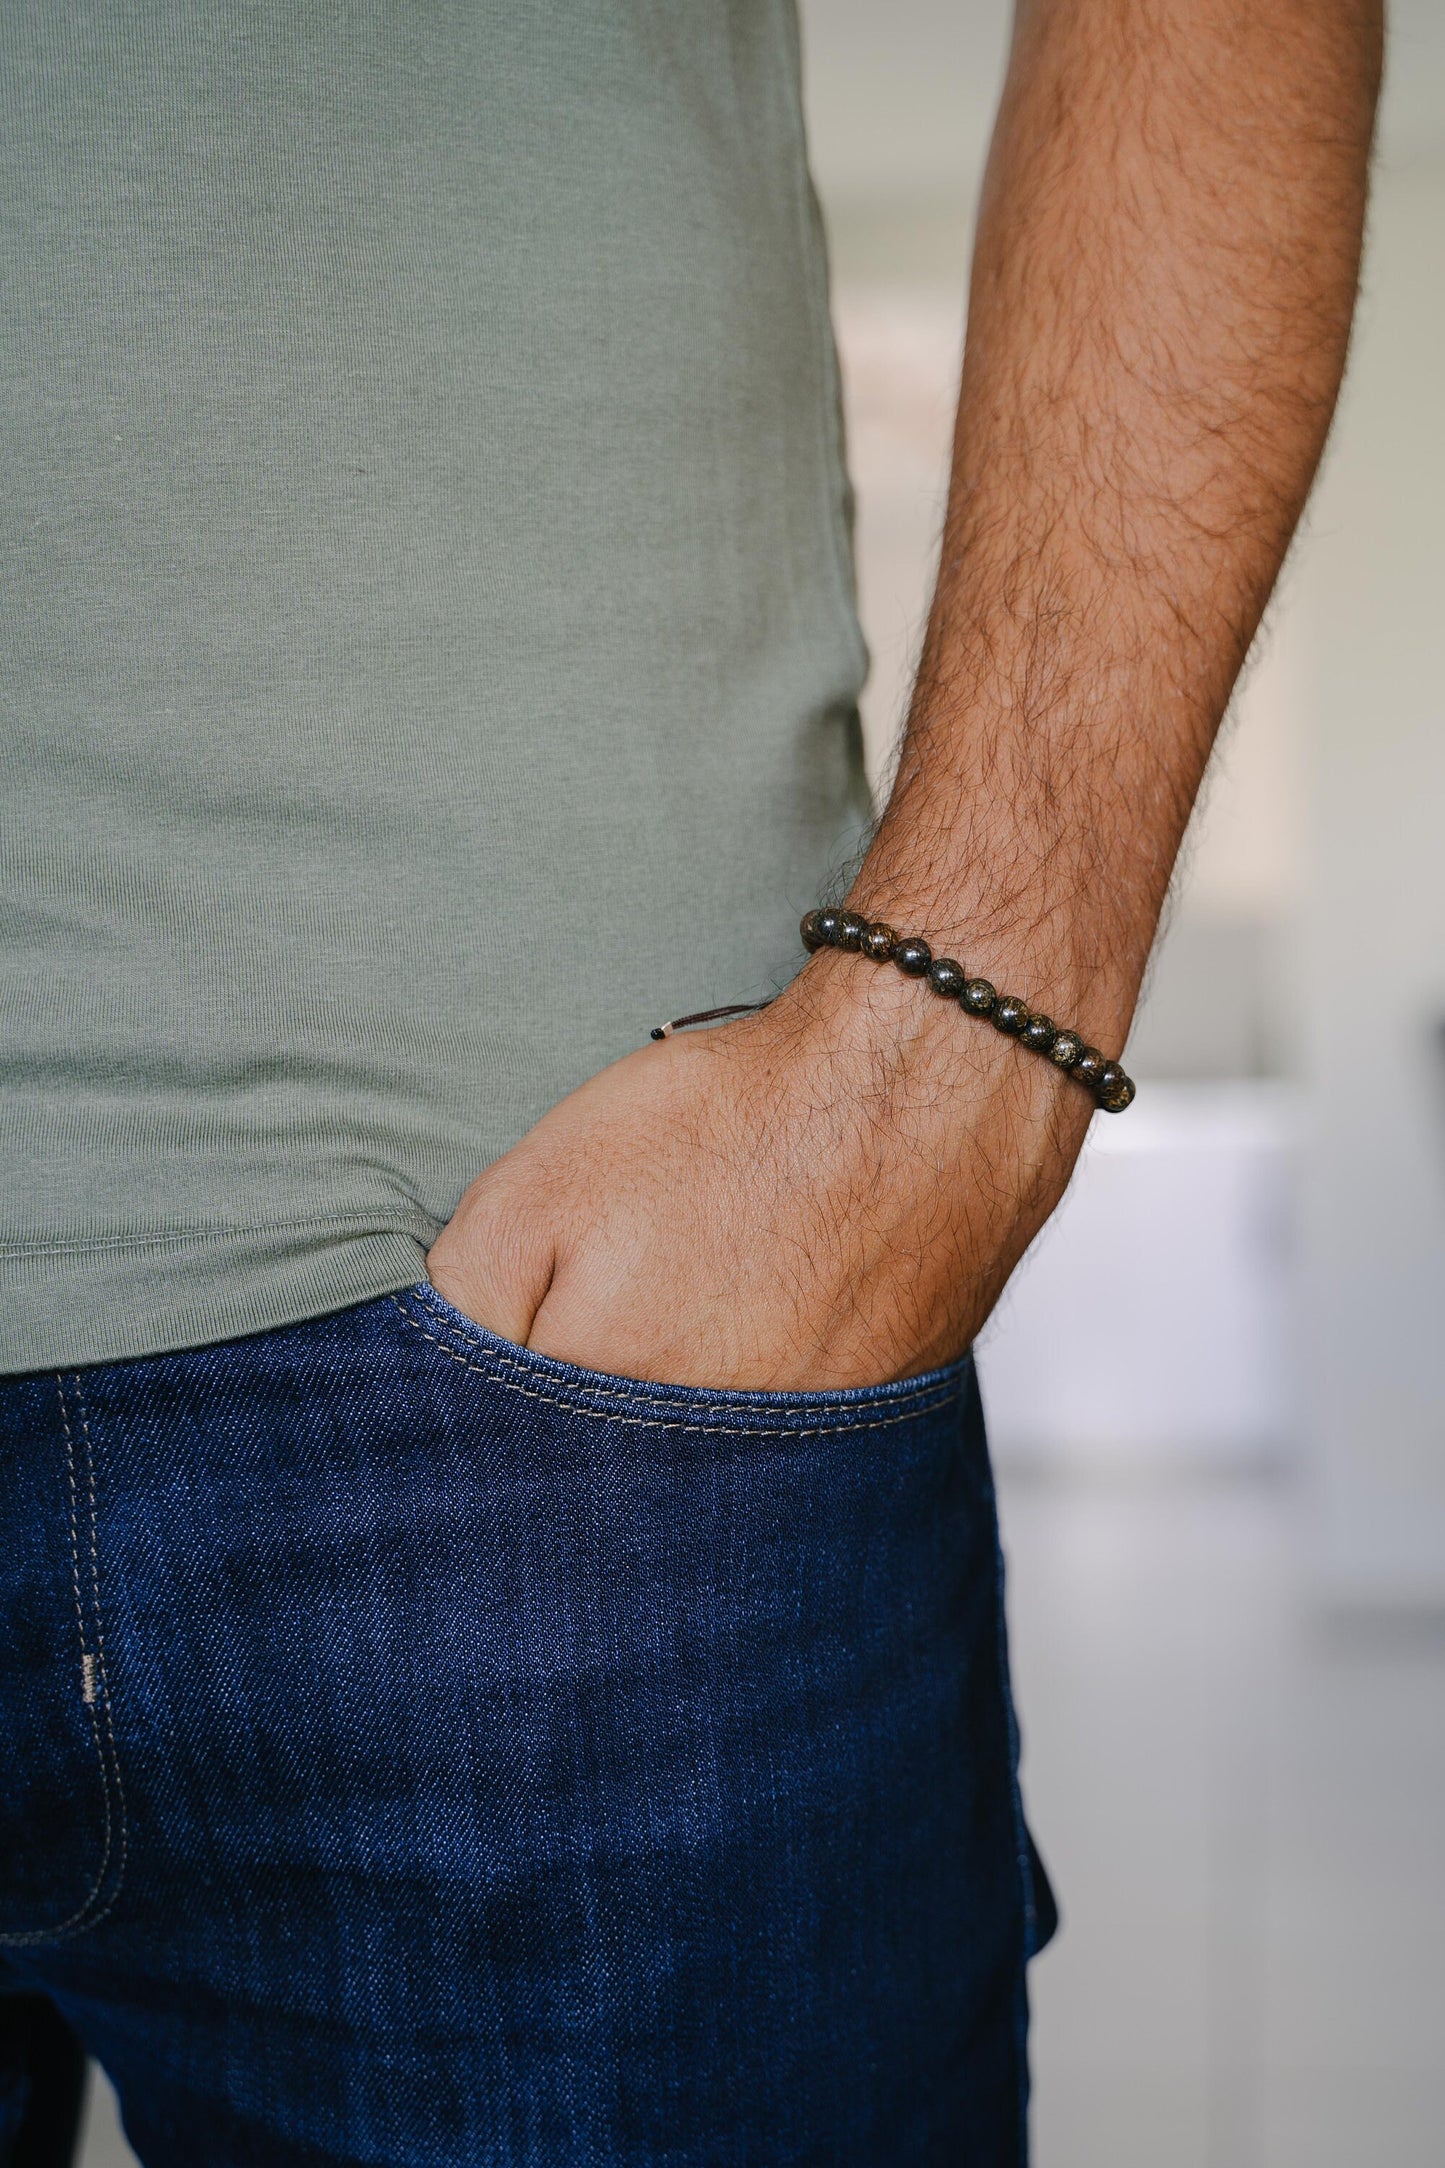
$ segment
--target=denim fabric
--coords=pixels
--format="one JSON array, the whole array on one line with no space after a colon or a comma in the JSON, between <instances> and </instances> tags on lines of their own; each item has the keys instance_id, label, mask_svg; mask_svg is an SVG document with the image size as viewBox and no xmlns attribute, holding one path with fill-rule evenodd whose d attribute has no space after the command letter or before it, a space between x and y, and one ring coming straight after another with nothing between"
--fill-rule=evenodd
<instances>
[{"instance_id":1,"label":"denim fabric","mask_svg":"<svg viewBox=\"0 0 1445 2168\"><path fill-rule=\"evenodd\" d=\"M0 1382L0 1959L10 1986L48 1991L115 2080L132 2142L147 2167L386 2168L774 2168L800 2162L839 2168L1015 2168L1025 2160L1025 1956L1039 1929L1015 1776L993 1494L970 1362L895 1387L797 1396L684 1390L604 1377L509 1346L421 1287L308 1324L178 1355Z\"/></svg>"}]
</instances>

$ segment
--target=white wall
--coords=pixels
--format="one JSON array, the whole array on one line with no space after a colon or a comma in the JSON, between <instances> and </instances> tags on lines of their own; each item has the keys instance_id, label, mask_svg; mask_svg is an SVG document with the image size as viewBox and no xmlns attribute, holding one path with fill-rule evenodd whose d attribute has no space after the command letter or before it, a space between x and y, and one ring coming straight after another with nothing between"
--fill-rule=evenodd
<instances>
[{"instance_id":1,"label":"white wall","mask_svg":"<svg viewBox=\"0 0 1445 2168\"><path fill-rule=\"evenodd\" d=\"M1305 1426L1314 1451L1317 1572L1328 1591L1364 1601L1445 1600L1445 1008L1445 315L1445 160L1382 173L1376 194L1363 309L1347 394L1312 526L1291 627L1304 675L1310 784L1306 894L1299 932L1311 1125L1304 1169Z\"/></svg>"}]
</instances>

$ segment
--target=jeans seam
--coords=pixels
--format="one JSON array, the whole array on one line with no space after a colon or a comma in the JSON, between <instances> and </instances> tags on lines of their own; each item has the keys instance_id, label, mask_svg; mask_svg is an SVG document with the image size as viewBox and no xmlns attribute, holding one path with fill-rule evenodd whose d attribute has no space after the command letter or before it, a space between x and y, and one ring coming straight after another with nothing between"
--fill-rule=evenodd
<instances>
[{"instance_id":1,"label":"jeans seam","mask_svg":"<svg viewBox=\"0 0 1445 2168\"><path fill-rule=\"evenodd\" d=\"M956 1387L938 1388L910 1396L906 1403L892 1403L894 1411L885 1416L849 1418L805 1427L770 1421L763 1410L759 1422L726 1424L659 1419L633 1412L646 1406L687 1406L683 1401L655 1401L633 1394L629 1411L593 1408L581 1398L546 1393L496 1374L501 1367L525 1370L526 1366L498 1353L476 1362L430 1332L393 1296L392 1302L407 1325L456 1364L483 1377L497 1387L597 1421L626 1423L632 1426L714 1435L765 1436L772 1432L794 1438L840 1435L897 1425L942 1406L954 1396ZM624 1395L626 1387L577 1387L577 1395L594 1391ZM698 1412L705 1415L720 1412L720 1404L704 1404Z\"/></svg>"},{"instance_id":2,"label":"jeans seam","mask_svg":"<svg viewBox=\"0 0 1445 2168\"><path fill-rule=\"evenodd\" d=\"M114 1906L124 1881L127 1851L127 1818L106 1666L104 1630L99 1597L98 1538L95 1452L78 1373L72 1373L76 1409L84 1444L90 1602L96 1650L88 1649L81 1584L79 1488L76 1473L75 1436L61 1376L56 1381L65 1445L72 1584L81 1666L81 1694L87 1709L100 1773L104 1820L100 1865L79 1908L53 1926L26 1932L0 1934L0 1946L15 1947L49 1944L64 1940L100 1923ZM104 1903L96 1911L110 1868L112 1845L119 1834L114 1885ZM102 1739L98 1710L103 1714L106 1737ZM116 1807L112 1812L112 1782Z\"/></svg>"}]
</instances>

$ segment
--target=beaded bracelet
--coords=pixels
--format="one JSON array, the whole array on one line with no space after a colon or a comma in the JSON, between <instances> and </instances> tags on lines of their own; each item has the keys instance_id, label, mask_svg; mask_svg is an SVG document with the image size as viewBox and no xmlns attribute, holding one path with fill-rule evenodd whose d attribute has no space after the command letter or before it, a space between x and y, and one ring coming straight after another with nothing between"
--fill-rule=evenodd
<instances>
[{"instance_id":1,"label":"beaded bracelet","mask_svg":"<svg viewBox=\"0 0 1445 2168\"><path fill-rule=\"evenodd\" d=\"M892 961L906 976L927 977L933 992L956 1001L971 1015L991 1020L997 1030L1044 1056L1090 1091L1102 1111L1121 1113L1133 1102L1137 1088L1119 1064L1084 1042L1080 1034L1061 1028L1019 998L1000 994L987 978L969 978L963 966L952 958L934 958L929 943L920 936L902 936L883 921L871 922L855 912L831 907L809 911L799 925L804 944L811 952L825 947L860 952L879 962ZM713 1023L769 1007L769 1000L732 1004L683 1016L653 1028L650 1037L658 1042L689 1026Z\"/></svg>"},{"instance_id":2,"label":"beaded bracelet","mask_svg":"<svg viewBox=\"0 0 1445 2168\"><path fill-rule=\"evenodd\" d=\"M997 1030L1042 1055L1089 1090L1102 1110L1113 1113L1123 1112L1134 1100L1136 1087L1120 1065L1085 1043L1079 1033L1058 1026L1017 997L999 994L988 979L969 976L962 965L950 957L935 958L928 942L918 935L901 935L883 921L871 922L852 910L831 907L809 911L801 922L802 940L810 952L825 947L861 953L878 962L891 962L908 977L926 977L934 993L957 1002L968 1014L990 1020Z\"/></svg>"}]
</instances>

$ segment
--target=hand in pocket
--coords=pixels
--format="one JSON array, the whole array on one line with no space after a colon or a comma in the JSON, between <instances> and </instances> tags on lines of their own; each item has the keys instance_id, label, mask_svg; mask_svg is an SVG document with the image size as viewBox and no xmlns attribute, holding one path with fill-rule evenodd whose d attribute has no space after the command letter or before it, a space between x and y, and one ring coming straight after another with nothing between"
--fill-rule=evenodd
<instances>
[{"instance_id":1,"label":"hand in pocket","mask_svg":"<svg viewBox=\"0 0 1445 2168\"><path fill-rule=\"evenodd\" d=\"M982 1322L1019 1255L1060 1194L1088 1119L1083 1097L988 1033L964 1031L895 975L860 971L853 959L820 956L767 1011L715 1030L673 1037L623 1058L567 1097L471 1186L427 1261L434 1286L461 1311L515 1343L585 1366L663 1382L789 1391L871 1384L922 1372L959 1354Z\"/></svg>"}]
</instances>

